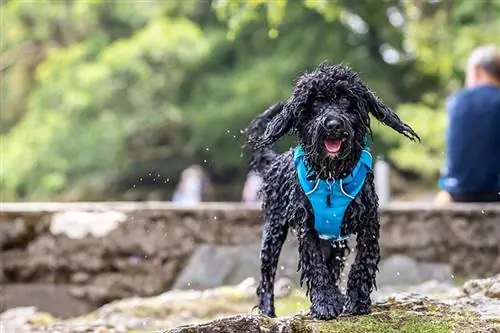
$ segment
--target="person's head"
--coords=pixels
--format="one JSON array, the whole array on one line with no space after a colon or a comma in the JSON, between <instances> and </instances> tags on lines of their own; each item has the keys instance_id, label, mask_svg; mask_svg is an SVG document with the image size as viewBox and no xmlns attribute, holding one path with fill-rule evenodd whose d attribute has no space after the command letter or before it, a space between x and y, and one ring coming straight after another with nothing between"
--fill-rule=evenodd
<instances>
[{"instance_id":1,"label":"person's head","mask_svg":"<svg viewBox=\"0 0 500 333\"><path fill-rule=\"evenodd\" d=\"M493 45L487 45L476 48L470 55L468 61L466 75L466 87L473 87L482 84L491 84L500 85L500 49Z\"/></svg>"}]
</instances>

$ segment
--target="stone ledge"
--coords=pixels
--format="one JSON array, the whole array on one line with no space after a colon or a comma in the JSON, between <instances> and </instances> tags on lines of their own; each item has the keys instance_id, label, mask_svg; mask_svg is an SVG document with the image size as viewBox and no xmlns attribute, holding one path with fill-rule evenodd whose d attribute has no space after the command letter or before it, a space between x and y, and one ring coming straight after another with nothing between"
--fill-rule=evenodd
<instances>
[{"instance_id":1,"label":"stone ledge","mask_svg":"<svg viewBox=\"0 0 500 333\"><path fill-rule=\"evenodd\" d=\"M93 308L111 300L136 295L146 296L169 289L197 251L206 244L218 250L228 248L229 252L253 250L257 259L261 232L260 205L220 202L186 206L165 202L100 202L54 203L0 203L0 287L15 284L56 284L70 286L75 297L86 302ZM399 253L421 262L450 264L453 268L453 274L484 277L500 272L500 205L488 204L458 204L442 209L427 203L394 202L381 207L381 254L384 259ZM283 259L297 260L297 247L293 245L281 255ZM233 255L234 260L241 260L234 267L251 264L246 256ZM291 262L283 271L288 276L287 270L297 267ZM258 273L258 259L251 270ZM214 262L209 255L208 266Z\"/></svg>"},{"instance_id":2,"label":"stone ledge","mask_svg":"<svg viewBox=\"0 0 500 333\"><path fill-rule=\"evenodd\" d=\"M50 213L64 211L96 211L117 210L126 212L143 211L162 211L189 212L212 211L260 211L260 204L248 204L236 202L205 202L194 205L183 205L170 202L149 201L149 202L59 202L26 202L22 203L12 202L5 202L0 204L0 213ZM500 204L490 203L466 203L454 204L443 208L437 207L431 203L423 202L392 202L381 206L379 210L389 212L393 211L398 212L402 211L415 212L421 211L450 212L463 212L480 211L500 213Z\"/></svg>"}]
</instances>

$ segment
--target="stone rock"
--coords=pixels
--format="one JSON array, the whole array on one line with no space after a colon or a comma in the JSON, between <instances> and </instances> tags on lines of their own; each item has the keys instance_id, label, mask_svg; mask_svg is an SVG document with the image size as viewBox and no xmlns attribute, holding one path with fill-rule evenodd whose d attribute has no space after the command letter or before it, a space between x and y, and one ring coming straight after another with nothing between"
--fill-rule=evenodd
<instances>
[{"instance_id":1,"label":"stone rock","mask_svg":"<svg viewBox=\"0 0 500 333\"><path fill-rule=\"evenodd\" d=\"M453 269L451 265L447 264L439 263L435 263L419 262L419 274L418 274L421 278L421 280L416 282L418 283L427 281L450 282L450 284L453 280Z\"/></svg>"},{"instance_id":2,"label":"stone rock","mask_svg":"<svg viewBox=\"0 0 500 333\"><path fill-rule=\"evenodd\" d=\"M249 278L235 286L226 286L201 291L191 290L173 290L151 297L133 297L115 301L103 306L86 316L61 320L43 312L38 312L34 307L13 309L0 314L0 321L7 333L88 333L92 332L109 333L121 333L130 332L139 333L162 332L188 333L207 332L269 332L291 333L314 332L318 333L337 332L375 332L398 331L408 319L416 332L448 331L449 323L461 328L460 332L469 333L497 332L491 326L489 320L500 322L500 300L475 295L471 297L460 295L445 295L445 285L435 282L419 287L415 286L403 288L398 292L380 295L374 299L373 314L362 318L345 316L329 322L311 320L305 313L310 304L304 294L295 290L286 297L277 299L276 306L280 318L274 319L250 313L256 302L255 293L255 279ZM428 298L413 291L422 291L428 294ZM287 281L283 279L280 283L285 286ZM438 323L445 323L443 327Z\"/></svg>"},{"instance_id":3,"label":"stone rock","mask_svg":"<svg viewBox=\"0 0 500 333\"><path fill-rule=\"evenodd\" d=\"M95 308L112 300L136 295L147 296L161 293L168 289L184 266L195 249L194 239L188 235L189 230L181 228L172 228L168 221L158 222L143 218L135 219L122 223L105 235L97 237L70 238L64 234L54 235L47 231L39 235L23 248L14 248L0 251L0 257L2 282L7 286L19 284L30 285L35 289L51 284L58 285L73 285L69 289L74 300ZM43 311L48 311L52 306L48 301L44 303L44 298L39 298L38 306ZM165 234L173 234L171 239L166 241ZM21 291L20 295L26 294Z\"/></svg>"},{"instance_id":4,"label":"stone rock","mask_svg":"<svg viewBox=\"0 0 500 333\"><path fill-rule=\"evenodd\" d=\"M3 282L4 283L5 278L4 267L3 261L0 261L0 286ZM1 306L0 308L1 310Z\"/></svg>"},{"instance_id":5,"label":"stone rock","mask_svg":"<svg viewBox=\"0 0 500 333\"><path fill-rule=\"evenodd\" d=\"M172 286L173 289L193 289L200 290L225 285L234 285L251 276L258 281L260 274L260 261L259 256L260 250L260 246L256 245L252 246L224 246L200 245L197 249L185 268ZM297 248L292 241L287 241L283 247L280 257L280 261L278 265L277 278L284 277L288 277L296 286L298 282L297 265Z\"/></svg>"},{"instance_id":6,"label":"stone rock","mask_svg":"<svg viewBox=\"0 0 500 333\"><path fill-rule=\"evenodd\" d=\"M183 325L169 330L161 331L165 333L214 333L218 332L233 333L247 332L278 333L294 333L311 332L318 333L341 332L373 332L400 331L407 320L410 324L412 332L448 331L450 322L455 327L460 327L460 332L474 333L497 332L495 326L476 315L471 319L466 319L467 312L457 307L453 307L438 301L426 299L416 296L409 296L397 298L391 298L374 306L374 312L369 316L365 316L362 321L358 318L347 316L340 317L336 320L326 321L317 321L306 315L300 314L294 316L277 318L270 318L265 316L250 314L242 314L213 320L205 323Z\"/></svg>"},{"instance_id":7,"label":"stone rock","mask_svg":"<svg viewBox=\"0 0 500 333\"><path fill-rule=\"evenodd\" d=\"M0 250L9 249L19 247L23 247L40 235L47 231L49 224L49 220L47 215L43 214L39 216L33 216L29 214L21 216L16 215L12 216L0 210Z\"/></svg>"},{"instance_id":8,"label":"stone rock","mask_svg":"<svg viewBox=\"0 0 500 333\"><path fill-rule=\"evenodd\" d=\"M275 283L274 294L275 298L281 298L289 296L294 286L294 283L288 278L280 278L275 281Z\"/></svg>"},{"instance_id":9,"label":"stone rock","mask_svg":"<svg viewBox=\"0 0 500 333\"><path fill-rule=\"evenodd\" d=\"M123 212L113 211L100 212L68 211L53 214L50 226L50 232L55 235L63 234L72 239L81 238L88 236L100 237L105 235L116 228L120 224L126 221L127 217Z\"/></svg>"},{"instance_id":10,"label":"stone rock","mask_svg":"<svg viewBox=\"0 0 500 333\"><path fill-rule=\"evenodd\" d=\"M2 292L1 297L2 306L6 309L29 307L34 307L62 318L67 318L73 316L84 314L92 310L92 306L87 302L74 298L71 293L71 286L67 285L47 284L7 284L0 287Z\"/></svg>"},{"instance_id":11,"label":"stone rock","mask_svg":"<svg viewBox=\"0 0 500 333\"><path fill-rule=\"evenodd\" d=\"M166 202L106 203L5 203L0 206L0 267L0 280L4 289L12 284L46 285L51 284L72 285L72 291L93 308L111 299L162 293L170 288L190 261L191 256L200 245L234 247L242 249L234 255L243 256L217 284L237 283L250 275L258 282L258 253L261 231L261 212L258 205L253 206L229 203L204 203L191 207L175 207ZM421 261L451 263L455 275L485 277L500 272L500 245L498 241L500 213L500 205L454 205L445 209L438 209L418 203L392 203L381 208L381 252L383 260L395 254L402 254ZM278 276L289 277L295 284L298 279L296 261L298 254L295 237L289 236L289 243L285 246L278 269ZM64 212L87 212L82 220L91 216L97 228L78 225L78 236L84 231L88 236L81 238L70 238L67 234L72 232L62 222L79 218L74 214L59 214L53 219L51 215ZM418 263L418 274L429 269L428 279L434 279L436 275L446 277L446 269L439 274L430 265ZM126 222L114 222L113 214L105 214L106 211L123 213L128 217ZM396 283L403 283L401 276L405 271L395 268L401 275L380 273L388 276ZM492 287L487 295L496 295L496 287ZM40 311L51 307L40 302ZM188 289L189 277L182 285ZM55 221L52 231L59 234L55 235L48 228ZM97 295L84 298L94 290ZM101 218L106 228L99 228ZM379 286L386 284L381 276ZM251 255L244 255L245 251L253 251ZM119 276L123 276L123 282L118 283ZM205 268L213 264L204 262Z\"/></svg>"},{"instance_id":12,"label":"stone rock","mask_svg":"<svg viewBox=\"0 0 500 333\"><path fill-rule=\"evenodd\" d=\"M491 298L500 299L500 274L493 277L482 279L476 279L470 280L464 283L462 289L465 294L469 296L483 296Z\"/></svg>"},{"instance_id":13,"label":"stone rock","mask_svg":"<svg viewBox=\"0 0 500 333\"><path fill-rule=\"evenodd\" d=\"M31 306L29 307L19 307L12 309L6 311L0 314L0 332L19 333L24 333L26 332L29 320L37 313L36 307Z\"/></svg>"},{"instance_id":14,"label":"stone rock","mask_svg":"<svg viewBox=\"0 0 500 333\"><path fill-rule=\"evenodd\" d=\"M452 282L452 270L449 265L433 263L420 263L410 257L402 255L394 255L382 261L380 265L380 270L377 276L377 283L379 286L388 285L396 285L400 284L409 285L421 283L433 280L443 282L447 281Z\"/></svg>"},{"instance_id":15,"label":"stone rock","mask_svg":"<svg viewBox=\"0 0 500 333\"><path fill-rule=\"evenodd\" d=\"M293 333L291 323L287 320L277 320L267 319L266 317L255 315L238 315L236 316L220 319L209 323L197 325L196 326L190 325L182 326L168 331L168 333L212 333L219 332L230 333L253 332L282 333Z\"/></svg>"},{"instance_id":16,"label":"stone rock","mask_svg":"<svg viewBox=\"0 0 500 333\"><path fill-rule=\"evenodd\" d=\"M497 298L500 299L500 281L497 281L491 285L485 293L485 296L493 298Z\"/></svg>"},{"instance_id":17,"label":"stone rock","mask_svg":"<svg viewBox=\"0 0 500 333\"><path fill-rule=\"evenodd\" d=\"M81 286L72 288L71 293L75 298L87 300L92 304L99 306L107 303L113 300L138 295L151 296L158 293L158 291L162 291L165 280L162 275L160 266L160 272L150 272L153 274L146 274L124 275L117 273L112 273L102 274L96 277L91 284Z\"/></svg>"}]
</instances>

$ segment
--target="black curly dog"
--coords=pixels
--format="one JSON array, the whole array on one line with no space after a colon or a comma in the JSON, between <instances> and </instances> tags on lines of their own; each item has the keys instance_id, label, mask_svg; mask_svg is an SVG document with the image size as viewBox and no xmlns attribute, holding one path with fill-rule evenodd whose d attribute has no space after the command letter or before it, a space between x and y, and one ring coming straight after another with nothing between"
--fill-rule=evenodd
<instances>
[{"instance_id":1,"label":"black curly dog","mask_svg":"<svg viewBox=\"0 0 500 333\"><path fill-rule=\"evenodd\" d=\"M263 227L260 257L261 261L260 281L257 291L259 309L265 316L276 317L274 303L274 281L281 249L290 228L297 234L299 243L299 257L300 283L305 285L311 302L310 315L317 319L332 319L343 313L357 315L368 314L371 310L370 296L376 285L376 275L380 258L379 249L379 229L378 198L375 192L368 139L372 137L369 112L381 122L414 141L420 141L419 136L373 93L351 69L339 65L329 66L322 64L311 73L300 76L295 84L292 96L287 102L276 103L251 121L246 131L246 144L252 148L251 167L262 175L264 183L261 190L263 202ZM344 201L346 207L338 225L338 234L333 237L326 237L317 230L320 222L328 229L328 221L321 220L316 224L315 214L328 214L328 210L320 205L335 206L337 197ZM344 268L344 259L350 252L346 237L353 234L357 235L357 254L348 276L346 296L342 294L339 288L340 275ZM300 145L280 155L271 149L273 144L287 133L297 134ZM330 185L340 183L338 190L346 195L325 192L327 197L317 200L309 197L319 183ZM351 192L358 192L352 197L342 180L349 178L356 168L359 177ZM302 156L306 178L300 179L299 162ZM310 182L312 188L307 194L300 182ZM316 201L314 211L311 199ZM357 167L364 158L365 163Z\"/></svg>"}]
</instances>

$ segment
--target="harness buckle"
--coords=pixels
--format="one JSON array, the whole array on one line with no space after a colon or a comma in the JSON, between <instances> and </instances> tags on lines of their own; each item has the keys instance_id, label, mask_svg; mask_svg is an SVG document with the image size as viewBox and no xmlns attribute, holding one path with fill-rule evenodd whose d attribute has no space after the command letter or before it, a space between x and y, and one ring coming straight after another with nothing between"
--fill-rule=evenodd
<instances>
[{"instance_id":1,"label":"harness buckle","mask_svg":"<svg viewBox=\"0 0 500 333\"><path fill-rule=\"evenodd\" d=\"M330 244L335 248L339 248L340 246L340 242L344 241L345 240L349 240L352 235L353 234L350 234L345 236L332 239L329 239Z\"/></svg>"}]
</instances>

